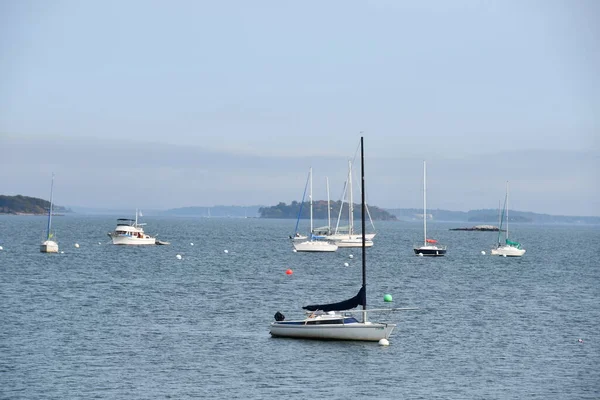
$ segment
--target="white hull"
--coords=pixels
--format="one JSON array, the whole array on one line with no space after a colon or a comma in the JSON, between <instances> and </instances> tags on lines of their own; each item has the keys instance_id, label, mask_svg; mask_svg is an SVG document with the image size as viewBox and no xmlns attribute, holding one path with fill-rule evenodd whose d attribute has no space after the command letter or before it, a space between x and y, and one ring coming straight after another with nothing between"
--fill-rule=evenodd
<instances>
[{"instance_id":1,"label":"white hull","mask_svg":"<svg viewBox=\"0 0 600 400\"><path fill-rule=\"evenodd\" d=\"M40 252L45 253L58 253L58 244L55 242L51 240L47 240L40 245Z\"/></svg>"},{"instance_id":2,"label":"white hull","mask_svg":"<svg viewBox=\"0 0 600 400\"><path fill-rule=\"evenodd\" d=\"M298 242L294 241L293 244L295 250L301 252L334 252L338 249L337 245L329 242L323 241L306 241L302 242L298 241Z\"/></svg>"},{"instance_id":3,"label":"white hull","mask_svg":"<svg viewBox=\"0 0 600 400\"><path fill-rule=\"evenodd\" d=\"M349 234L337 233L339 234L327 235L325 239L330 240L334 241L350 239L357 240L362 240L362 235L358 234L354 234L348 235ZM366 234L364 239L371 242L376 235L377 234L374 233L370 234Z\"/></svg>"},{"instance_id":4,"label":"white hull","mask_svg":"<svg viewBox=\"0 0 600 400\"><path fill-rule=\"evenodd\" d=\"M524 255L526 251L525 249L519 249L513 246L509 246L505 245L491 250L491 255L501 256L512 257L520 257Z\"/></svg>"},{"instance_id":5,"label":"white hull","mask_svg":"<svg viewBox=\"0 0 600 400\"><path fill-rule=\"evenodd\" d=\"M313 339L330 340L378 341L381 339L388 339L396 325L392 324L373 323L369 322L365 323L357 323L334 325L321 325L289 324L278 322L273 322L271 326L270 332L273 337L283 337Z\"/></svg>"},{"instance_id":6,"label":"white hull","mask_svg":"<svg viewBox=\"0 0 600 400\"><path fill-rule=\"evenodd\" d=\"M156 238L151 237L149 236L144 238L134 237L132 236L110 235L114 245L152 245L156 244Z\"/></svg>"},{"instance_id":7,"label":"white hull","mask_svg":"<svg viewBox=\"0 0 600 400\"><path fill-rule=\"evenodd\" d=\"M352 238L348 239L348 238L340 240L336 240L334 243L340 248L358 248L362 247L362 238L360 237L358 238ZM373 245L373 241L369 240L365 240L365 247L372 247Z\"/></svg>"}]
</instances>

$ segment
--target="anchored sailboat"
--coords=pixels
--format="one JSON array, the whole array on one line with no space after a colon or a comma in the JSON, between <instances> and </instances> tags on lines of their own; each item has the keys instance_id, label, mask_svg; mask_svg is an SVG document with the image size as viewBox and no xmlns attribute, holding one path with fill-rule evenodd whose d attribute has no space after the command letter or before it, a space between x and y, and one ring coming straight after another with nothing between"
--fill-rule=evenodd
<instances>
[{"instance_id":1,"label":"anchored sailboat","mask_svg":"<svg viewBox=\"0 0 600 400\"><path fill-rule=\"evenodd\" d=\"M309 173L310 193L309 191L310 223L310 228L309 233L310 237L305 240L294 240L293 245L294 249L299 252L333 252L339 249L337 245L324 239L324 237L314 235L313 230L313 202L312 179L312 168L310 168Z\"/></svg>"},{"instance_id":2,"label":"anchored sailboat","mask_svg":"<svg viewBox=\"0 0 600 400\"><path fill-rule=\"evenodd\" d=\"M51 229L52 229L52 224L53 202L53 192L54 176L54 172L52 175L50 201L48 216L46 235L45 240L40 246L40 252L45 253L58 253L58 245L55 240L51 240L55 236Z\"/></svg>"},{"instance_id":3,"label":"anchored sailboat","mask_svg":"<svg viewBox=\"0 0 600 400\"><path fill-rule=\"evenodd\" d=\"M491 250L491 255L503 256L510 257L519 257L524 255L527 250L523 249L520 243L509 240L508 217L508 196L509 192L508 185L508 180L506 183L505 206L504 211L506 220L505 237L505 242L503 245L500 240L502 229L501 223L498 235L498 242L496 248ZM499 220L502 222L502 219Z\"/></svg>"},{"instance_id":4,"label":"anchored sailboat","mask_svg":"<svg viewBox=\"0 0 600 400\"><path fill-rule=\"evenodd\" d=\"M423 226L424 236L422 245L415 245L413 248L415 255L424 256L444 256L447 250L447 246L438 244L437 240L427 238L427 217L426 194L426 163L424 160L423 165Z\"/></svg>"},{"instance_id":5,"label":"anchored sailboat","mask_svg":"<svg viewBox=\"0 0 600 400\"><path fill-rule=\"evenodd\" d=\"M303 307L307 312L307 317L299 320L286 320L284 315L278 311L275 315L275 321L270 324L270 332L273 337L303 338L307 339L377 341L388 338L396 326L396 324L368 321L367 313L381 310L367 310L366 295L366 264L365 237L362 235L362 286L355 296L347 300L335 303L325 304L314 304ZM364 160L363 139L361 136L362 186L362 193L361 218L363 233L365 228L364 169ZM360 321L347 311L362 305L362 317ZM384 311L400 310L413 310L408 308L402 309L388 309Z\"/></svg>"}]
</instances>

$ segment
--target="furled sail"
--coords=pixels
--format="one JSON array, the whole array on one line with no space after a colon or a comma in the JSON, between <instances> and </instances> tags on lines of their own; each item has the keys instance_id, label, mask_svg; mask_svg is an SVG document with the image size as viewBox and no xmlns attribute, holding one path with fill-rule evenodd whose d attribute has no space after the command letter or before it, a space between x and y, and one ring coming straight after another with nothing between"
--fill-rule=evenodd
<instances>
[{"instance_id":1,"label":"furled sail","mask_svg":"<svg viewBox=\"0 0 600 400\"><path fill-rule=\"evenodd\" d=\"M309 311L315 311L320 310L324 312L333 311L339 311L348 310L356 307L360 305L365 306L366 304L365 287L363 286L359 291L357 295L350 299L341 302L328 304L309 305L302 308Z\"/></svg>"}]
</instances>

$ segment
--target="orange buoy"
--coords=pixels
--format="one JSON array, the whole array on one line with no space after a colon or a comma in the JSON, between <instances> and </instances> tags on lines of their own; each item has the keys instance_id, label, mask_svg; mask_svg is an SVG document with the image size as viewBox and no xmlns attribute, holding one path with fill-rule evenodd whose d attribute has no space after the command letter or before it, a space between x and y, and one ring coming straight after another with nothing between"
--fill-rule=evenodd
<instances>
[{"instance_id":1,"label":"orange buoy","mask_svg":"<svg viewBox=\"0 0 600 400\"><path fill-rule=\"evenodd\" d=\"M292 275L293 273L294 272L290 269L287 269L286 272L287 275Z\"/></svg>"}]
</instances>

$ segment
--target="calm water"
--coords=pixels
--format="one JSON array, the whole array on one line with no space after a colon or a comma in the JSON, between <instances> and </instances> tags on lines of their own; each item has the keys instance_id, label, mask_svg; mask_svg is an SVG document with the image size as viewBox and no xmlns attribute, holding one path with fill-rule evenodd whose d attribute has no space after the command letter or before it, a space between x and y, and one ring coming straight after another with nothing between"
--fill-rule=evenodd
<instances>
[{"instance_id":1,"label":"calm water","mask_svg":"<svg viewBox=\"0 0 600 400\"><path fill-rule=\"evenodd\" d=\"M368 306L384 308L383 294L392 294L394 307L417 306L419 311L378 315L370 318L399 323L386 348L373 343L325 342L270 338L267 327L278 309L289 318L301 316L301 305L340 300L354 296L360 287L360 249L343 249L331 254L292 253L288 237L295 224L295 220L146 218L147 230L173 245L136 248L107 245L107 233L114 228L115 217L58 216L54 221L62 254L40 254L38 248L45 225L45 217L1 216L0 225L0 329L0 398L35 399L105 398L109 399L190 398L278 399L282 398L471 399L600 399L600 270L598 261L600 227L511 225L515 239L522 242L528 253L521 259L484 256L496 239L496 232L448 232L458 224L430 224L432 234L450 247L444 258L419 258L412 255L412 244L421 238L421 224L380 222L374 248L368 249ZM284 273L289 267L295 272L290 277Z\"/></svg>"}]
</instances>

